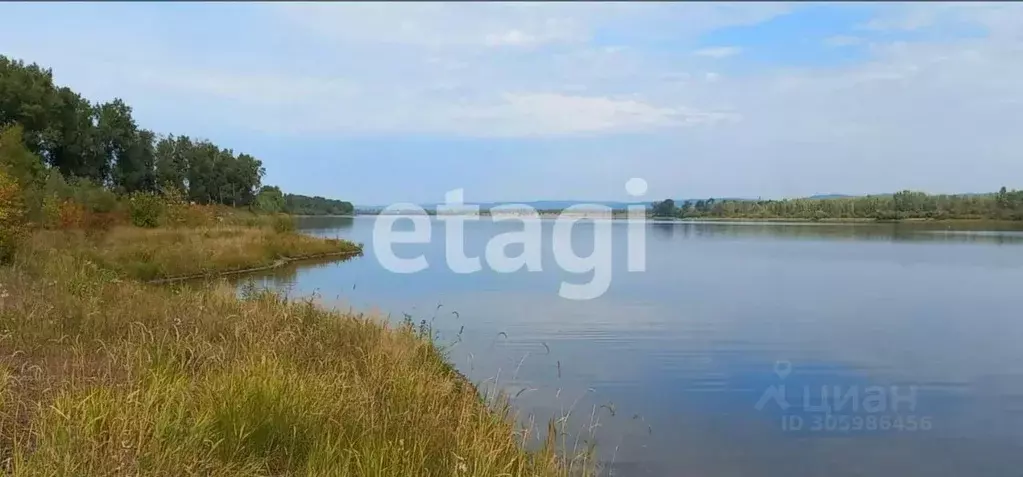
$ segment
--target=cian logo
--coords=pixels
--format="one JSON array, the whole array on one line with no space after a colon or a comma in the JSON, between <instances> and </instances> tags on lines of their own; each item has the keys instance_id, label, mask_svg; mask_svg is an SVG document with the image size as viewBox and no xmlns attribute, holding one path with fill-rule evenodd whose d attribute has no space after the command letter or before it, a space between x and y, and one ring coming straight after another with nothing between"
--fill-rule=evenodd
<instances>
[{"instance_id":1,"label":"cian logo","mask_svg":"<svg viewBox=\"0 0 1023 477\"><path fill-rule=\"evenodd\" d=\"M933 426L931 417L918 415L918 387L914 385L904 386L892 385L798 384L786 379L792 374L793 366L789 361L777 361L774 366L774 372L780 382L770 386L763 391L754 406L757 411L774 408L782 411L782 429L786 431L817 431L840 432L871 431L909 431L930 430Z\"/></svg>"}]
</instances>

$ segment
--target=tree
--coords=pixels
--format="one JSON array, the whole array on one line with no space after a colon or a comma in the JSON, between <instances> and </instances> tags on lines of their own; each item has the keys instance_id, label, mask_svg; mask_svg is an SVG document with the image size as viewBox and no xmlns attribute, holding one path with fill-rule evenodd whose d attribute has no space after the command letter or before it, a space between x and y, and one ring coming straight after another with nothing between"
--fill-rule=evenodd
<instances>
[{"instance_id":1,"label":"tree","mask_svg":"<svg viewBox=\"0 0 1023 477\"><path fill-rule=\"evenodd\" d=\"M215 203L236 206L246 206L252 204L265 171L260 161L247 154L234 155L233 151L221 149L211 143L204 141L192 148L188 157L188 166L186 176L188 184L188 197L193 201L206 204Z\"/></svg>"},{"instance_id":2,"label":"tree","mask_svg":"<svg viewBox=\"0 0 1023 477\"><path fill-rule=\"evenodd\" d=\"M23 129L19 124L0 130L0 169L5 170L10 178L19 182L23 188L31 187L39 184L44 180L45 168L40 158L34 154L26 147L23 137Z\"/></svg>"},{"instance_id":3,"label":"tree","mask_svg":"<svg viewBox=\"0 0 1023 477\"><path fill-rule=\"evenodd\" d=\"M693 202L688 200L683 203L683 204L679 212L680 217L684 217L683 218L692 216L694 212Z\"/></svg>"},{"instance_id":4,"label":"tree","mask_svg":"<svg viewBox=\"0 0 1023 477\"><path fill-rule=\"evenodd\" d=\"M253 203L255 195L265 171L260 161L247 154L241 154L236 157L230 154L225 158L227 164L223 169L226 173L223 186L226 190L222 203L237 206L246 206Z\"/></svg>"},{"instance_id":5,"label":"tree","mask_svg":"<svg viewBox=\"0 0 1023 477\"><path fill-rule=\"evenodd\" d=\"M206 141L202 141L194 145L189 152L186 179L188 183L188 197L191 201L203 204L213 203L216 191L215 162L220 151L216 146Z\"/></svg>"},{"instance_id":6,"label":"tree","mask_svg":"<svg viewBox=\"0 0 1023 477\"><path fill-rule=\"evenodd\" d=\"M285 194L285 212L290 214L305 215L351 215L354 211L354 206L349 202L324 198L319 196L310 197L302 195L290 194Z\"/></svg>"},{"instance_id":7,"label":"tree","mask_svg":"<svg viewBox=\"0 0 1023 477\"><path fill-rule=\"evenodd\" d=\"M155 134L148 130L142 130L135 133L115 168L115 184L126 193L141 191L151 192L156 190L155 161L154 142Z\"/></svg>"},{"instance_id":8,"label":"tree","mask_svg":"<svg viewBox=\"0 0 1023 477\"><path fill-rule=\"evenodd\" d=\"M0 56L0 149L13 147L12 151L2 152L0 164L20 185L31 206L29 211L39 211L36 205L52 195L42 185L49 178L66 178L76 200L95 212L111 210L116 203L116 194L175 190L192 201L207 204L216 203L237 206L255 205L265 171L261 161L250 155L221 148L208 141L194 141L186 136L166 136L158 140L153 132L139 128L132 116L132 108L120 99L101 104L94 104L69 88L54 86L51 70ZM315 213L352 213L351 203L320 198L300 198L296 195L295 202L299 208ZM290 201L278 189L269 202L271 207L286 209Z\"/></svg>"},{"instance_id":9,"label":"tree","mask_svg":"<svg viewBox=\"0 0 1023 477\"><path fill-rule=\"evenodd\" d=\"M132 109L119 99L115 99L111 102L103 104L96 109L98 119L97 123L99 142L106 157L106 166L112 165L112 184L125 190L135 185L141 164L137 163L139 156L137 152L130 154L129 149L136 145L139 140L137 126L132 116ZM103 182L108 179L106 170L97 171L97 177L93 177Z\"/></svg>"},{"instance_id":10,"label":"tree","mask_svg":"<svg viewBox=\"0 0 1023 477\"><path fill-rule=\"evenodd\" d=\"M157 141L154 153L155 180L159 188L173 188L180 192L185 192L187 188L186 180L188 172L188 158L194 146L187 136L175 137L170 135Z\"/></svg>"},{"instance_id":11,"label":"tree","mask_svg":"<svg viewBox=\"0 0 1023 477\"><path fill-rule=\"evenodd\" d=\"M1002 186L998 192L996 198L996 204L999 209L1006 209L1010 208L1010 204L1009 195L1006 187Z\"/></svg>"},{"instance_id":12,"label":"tree","mask_svg":"<svg viewBox=\"0 0 1023 477\"><path fill-rule=\"evenodd\" d=\"M12 60L0 55L0 128L19 123L24 129L24 143L30 151L44 157L48 156L47 152L52 148L54 134L52 116L59 102L53 82L51 70L44 69L35 64L26 65L23 61Z\"/></svg>"},{"instance_id":13,"label":"tree","mask_svg":"<svg viewBox=\"0 0 1023 477\"><path fill-rule=\"evenodd\" d=\"M102 182L109 167L108 157L101 144L96 123L96 109L90 102L67 88L60 88L58 95L59 100L54 120L54 143L50 149L47 159L51 166L56 167L66 176L86 177L96 181Z\"/></svg>"},{"instance_id":14,"label":"tree","mask_svg":"<svg viewBox=\"0 0 1023 477\"><path fill-rule=\"evenodd\" d=\"M677 211L674 200L669 198L663 201L654 203L652 207L652 215L656 217L672 217L676 216Z\"/></svg>"},{"instance_id":15,"label":"tree","mask_svg":"<svg viewBox=\"0 0 1023 477\"><path fill-rule=\"evenodd\" d=\"M255 199L255 204L257 209L262 212L275 213L284 212L286 203L283 194L279 188L275 186L263 186L260 190Z\"/></svg>"}]
</instances>

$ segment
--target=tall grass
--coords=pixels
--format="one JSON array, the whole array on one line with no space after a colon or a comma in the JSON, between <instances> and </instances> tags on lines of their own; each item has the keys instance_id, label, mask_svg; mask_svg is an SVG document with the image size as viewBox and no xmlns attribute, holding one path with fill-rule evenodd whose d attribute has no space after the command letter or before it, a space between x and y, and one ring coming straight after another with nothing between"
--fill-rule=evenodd
<instances>
[{"instance_id":1,"label":"tall grass","mask_svg":"<svg viewBox=\"0 0 1023 477\"><path fill-rule=\"evenodd\" d=\"M361 253L361 246L342 240L317 238L291 232L279 233L267 228L224 226L204 228L164 228L150 229L122 226L98 236L78 231L40 231L35 234L31 245L26 244L27 253L48 254L51 249L62 249L126 278L146 280L195 275L209 275L229 271L270 266L285 260L334 254L340 255Z\"/></svg>"},{"instance_id":2,"label":"tall grass","mask_svg":"<svg viewBox=\"0 0 1023 477\"><path fill-rule=\"evenodd\" d=\"M554 438L530 453L523 445L535 437L531 430L517 429L505 400L484 401L472 385L452 369L436 346L412 325L390 326L372 317L325 310L308 301L292 301L271 292L253 292L241 297L223 281L199 286L157 287L126 278L132 274L125 266L146 251L149 260L171 267L170 258L214 256L218 265L234 265L235 255L200 247L225 243L251 244L267 238L264 234L235 229L179 232L118 229L97 242L74 234L39 236L11 267L0 268L0 459L9 475L167 475L564 476L590 473L593 462L586 456L567 460L555 450ZM159 269L163 272L180 272L186 269Z\"/></svg>"}]
</instances>

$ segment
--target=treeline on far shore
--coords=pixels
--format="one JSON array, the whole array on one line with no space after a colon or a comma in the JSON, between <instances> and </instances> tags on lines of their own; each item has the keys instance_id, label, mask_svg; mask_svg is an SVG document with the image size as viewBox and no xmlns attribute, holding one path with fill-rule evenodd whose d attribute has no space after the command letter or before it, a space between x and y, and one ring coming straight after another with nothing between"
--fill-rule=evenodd
<instances>
[{"instance_id":1,"label":"treeline on far shore","mask_svg":"<svg viewBox=\"0 0 1023 477\"><path fill-rule=\"evenodd\" d=\"M0 163L28 189L44 189L48 182L54 189L63 183L82 190L78 196L97 196L96 188L121 197L137 193L165 194L171 191L194 204L244 207L259 211L308 215L352 213L353 205L344 201L282 193L278 187L261 185L265 170L261 161L250 155L223 148L207 140L172 134L161 135L139 126L132 115L132 108L120 99L95 104L68 87L54 85L52 70L0 55L0 131L4 132L0 144Z\"/></svg>"},{"instance_id":2,"label":"treeline on far shore","mask_svg":"<svg viewBox=\"0 0 1023 477\"><path fill-rule=\"evenodd\" d=\"M760 219L781 218L807 220L849 219L853 220L956 219L1023 220L1023 191L1009 190L1003 187L996 193L951 195L939 194L935 195L906 190L892 194L847 197L810 198L775 200L707 199L676 202L671 199L653 203L651 213L654 217L677 218L739 218Z\"/></svg>"}]
</instances>

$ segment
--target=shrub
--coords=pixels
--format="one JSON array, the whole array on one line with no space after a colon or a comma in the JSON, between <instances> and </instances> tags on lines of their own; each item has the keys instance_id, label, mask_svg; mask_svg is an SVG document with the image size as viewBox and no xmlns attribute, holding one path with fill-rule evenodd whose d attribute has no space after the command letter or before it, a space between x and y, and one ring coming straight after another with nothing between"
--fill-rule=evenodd
<instances>
[{"instance_id":1,"label":"shrub","mask_svg":"<svg viewBox=\"0 0 1023 477\"><path fill-rule=\"evenodd\" d=\"M215 220L215 214L212 207L189 203L184 197L180 190L172 186L163 188L163 199L165 206L164 218L163 222L167 225L178 227L198 227L209 226L213 224Z\"/></svg>"},{"instance_id":2,"label":"shrub","mask_svg":"<svg viewBox=\"0 0 1023 477\"><path fill-rule=\"evenodd\" d=\"M882 210L878 211L875 217L878 220L887 221L898 220L902 219L904 214L901 212L893 210Z\"/></svg>"},{"instance_id":3,"label":"shrub","mask_svg":"<svg viewBox=\"0 0 1023 477\"><path fill-rule=\"evenodd\" d=\"M59 226L64 229L75 229L80 228L85 224L86 211L84 206L72 201L68 200L60 203L57 207L57 214Z\"/></svg>"},{"instance_id":4,"label":"shrub","mask_svg":"<svg viewBox=\"0 0 1023 477\"><path fill-rule=\"evenodd\" d=\"M62 204L60 198L55 194L46 195L42 200L41 205L41 217L38 219L43 227L50 229L55 228L60 224L61 220L60 208Z\"/></svg>"},{"instance_id":5,"label":"shrub","mask_svg":"<svg viewBox=\"0 0 1023 477\"><path fill-rule=\"evenodd\" d=\"M8 263L13 257L16 249L26 233L26 219L20 185L13 178L2 169L0 169L0 263Z\"/></svg>"},{"instance_id":6,"label":"shrub","mask_svg":"<svg viewBox=\"0 0 1023 477\"><path fill-rule=\"evenodd\" d=\"M122 213L114 212L95 212L85 214L83 226L89 232L103 232L112 228L115 224L124 223L127 221Z\"/></svg>"},{"instance_id":7,"label":"shrub","mask_svg":"<svg viewBox=\"0 0 1023 477\"><path fill-rule=\"evenodd\" d=\"M0 167L4 168L9 177L18 182L23 190L40 181L46 170L41 159L26 147L24 141L24 131L22 127L16 125L0 129Z\"/></svg>"},{"instance_id":8,"label":"shrub","mask_svg":"<svg viewBox=\"0 0 1023 477\"><path fill-rule=\"evenodd\" d=\"M287 233L294 232L296 228L296 225L293 217L285 215L281 215L273 217L272 226L273 230L278 233Z\"/></svg>"},{"instance_id":9,"label":"shrub","mask_svg":"<svg viewBox=\"0 0 1023 477\"><path fill-rule=\"evenodd\" d=\"M161 192L164 198L165 210L164 218L166 223L173 226L181 225L185 220L189 204L184 198L183 194L177 187L171 186L167 186L162 188Z\"/></svg>"},{"instance_id":10,"label":"shrub","mask_svg":"<svg viewBox=\"0 0 1023 477\"><path fill-rule=\"evenodd\" d=\"M118 204L118 199L115 193L100 186L87 179L76 179L73 185L73 199L84 206L89 212L99 212L103 213L116 211Z\"/></svg>"},{"instance_id":11,"label":"shrub","mask_svg":"<svg viewBox=\"0 0 1023 477\"><path fill-rule=\"evenodd\" d=\"M139 227L154 228L160 225L160 222L166 208L162 197L155 194L144 192L136 192L130 196L128 203L129 207L129 212L132 224Z\"/></svg>"}]
</instances>

